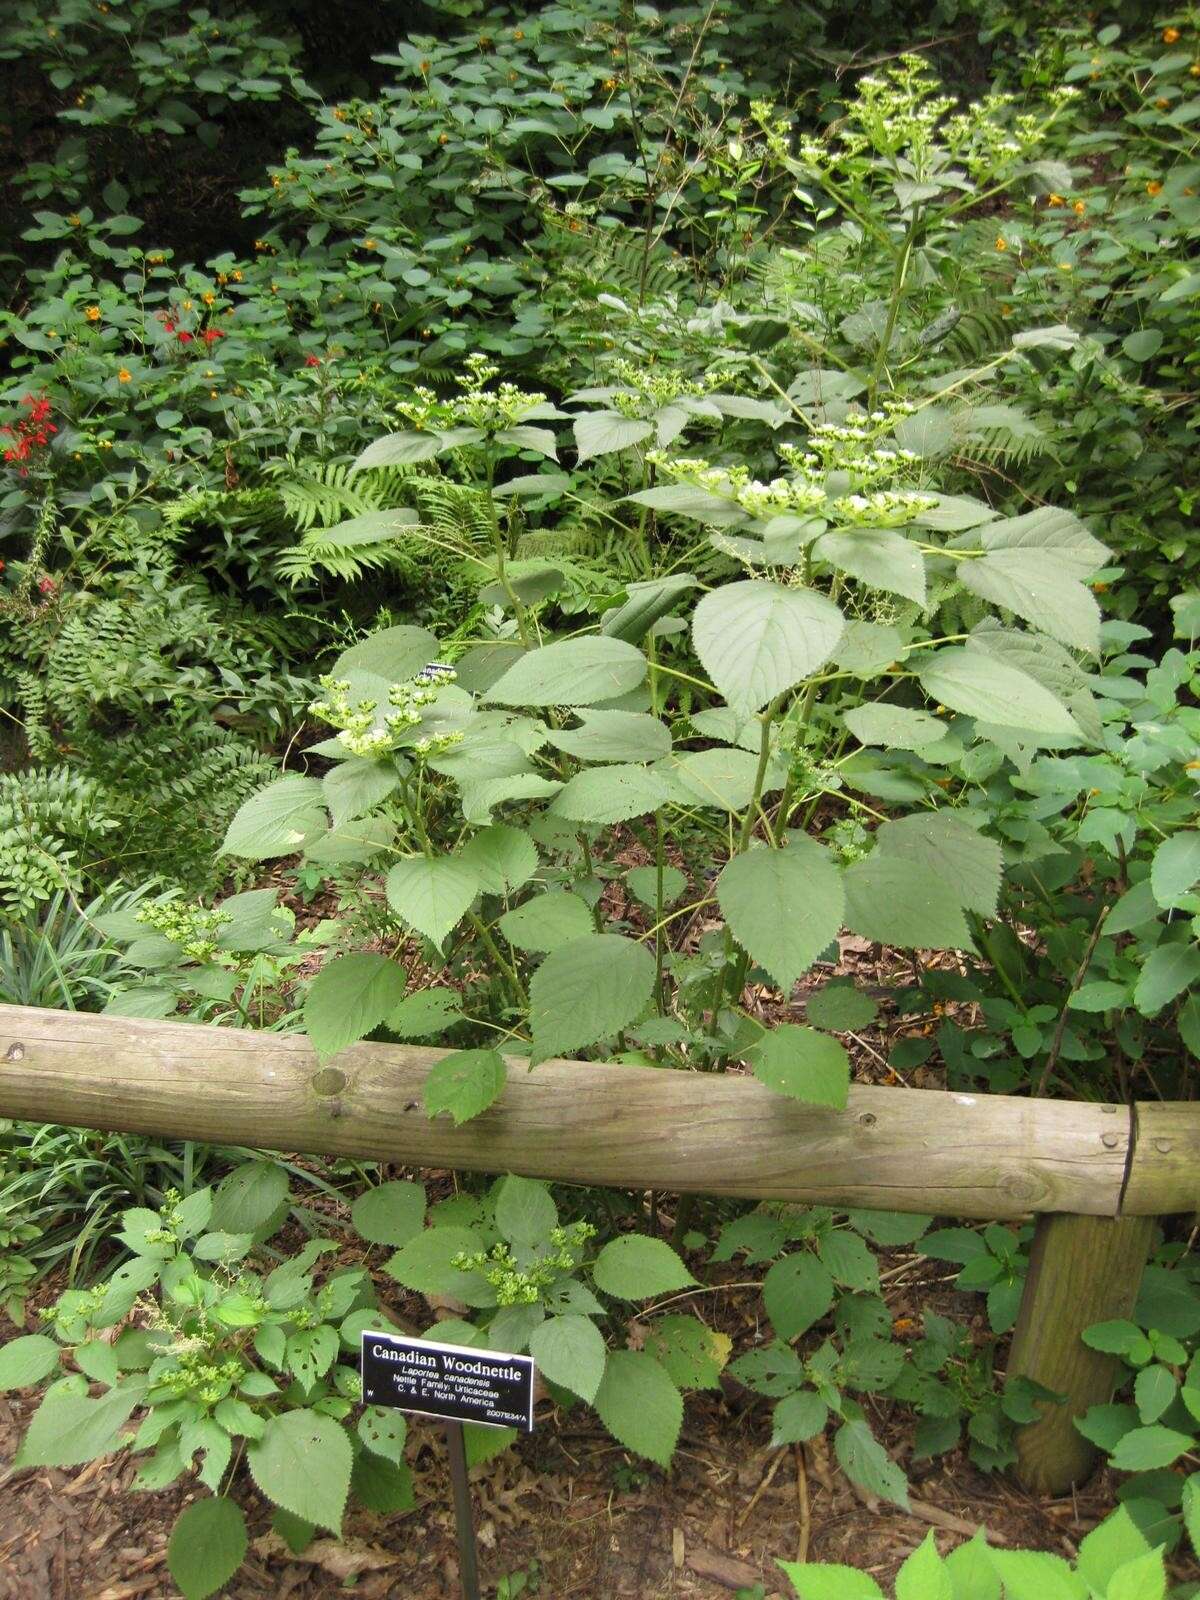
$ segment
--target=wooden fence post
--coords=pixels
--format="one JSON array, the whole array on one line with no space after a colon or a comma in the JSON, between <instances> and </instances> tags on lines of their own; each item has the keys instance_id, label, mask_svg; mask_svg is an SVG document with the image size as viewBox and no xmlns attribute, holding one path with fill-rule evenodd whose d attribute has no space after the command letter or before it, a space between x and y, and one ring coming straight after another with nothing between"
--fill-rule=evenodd
<instances>
[{"instance_id":1,"label":"wooden fence post","mask_svg":"<svg viewBox=\"0 0 1200 1600\"><path fill-rule=\"evenodd\" d=\"M1112 1218L1050 1213L1038 1218L1028 1275L1010 1353L1006 1381L1022 1375L1066 1397L1064 1404L1047 1404L1039 1420L1017 1430L1017 1477L1024 1487L1037 1494L1062 1494L1089 1475L1097 1450L1073 1425L1090 1406L1110 1402L1121 1367L1120 1359L1091 1349L1082 1342L1081 1333L1094 1323L1127 1317L1136 1301L1155 1223L1153 1216Z\"/></svg>"}]
</instances>

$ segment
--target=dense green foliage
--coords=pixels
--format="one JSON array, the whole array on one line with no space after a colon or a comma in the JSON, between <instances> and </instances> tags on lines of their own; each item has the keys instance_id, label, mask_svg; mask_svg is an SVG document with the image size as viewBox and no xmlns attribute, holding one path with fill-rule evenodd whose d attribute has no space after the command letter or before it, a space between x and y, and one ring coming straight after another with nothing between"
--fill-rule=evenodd
<instances>
[{"instance_id":1,"label":"dense green foliage","mask_svg":"<svg viewBox=\"0 0 1200 1600\"><path fill-rule=\"evenodd\" d=\"M1121 26L986 4L934 8L969 48L905 52L928 21L893 9L622 3L428 6L428 24L370 57L331 63L287 17L158 1L11 7L0 25L0 65L36 63L43 95L20 102L8 203L6 449L0 487L0 998L24 1003L305 1031L322 1057L366 1037L431 1041L453 1048L428 1078L425 1110L459 1123L486 1111L512 1062L590 1055L676 1070L750 1070L773 1092L838 1109L846 1102L859 1035L889 1024L891 1078L924 1067L949 1087L1086 1098L1190 1097L1200 1048L1200 629L1195 446L1200 239L1200 30L1194 15L1124 14ZM378 1240L358 1217L412 1185L367 1188L354 1208L365 1239L398 1247L386 1270L413 1293L451 1294L477 1311L460 1340L534 1352L559 1404L590 1403L632 1452L667 1465L683 1390L713 1386L725 1367L774 1403L773 1442L801 1444L832 1424L838 1460L871 1493L905 1502L905 1480L856 1395L915 1412L917 1458L964 1446L986 1468L1013 1460L1012 1433L1049 1397L991 1383L996 1341L1011 1328L1027 1261L1019 1231L930 1228L933 1219L679 1206L671 1245L584 1204L587 1223L563 1228L545 1186L504 1179ZM251 1227L210 1218L245 1202L239 1170L206 1187L190 1147L21 1145L3 1151L10 1200L0 1291L18 1313L32 1276L68 1254L73 1208L91 1209L72 1272L133 1204L114 1239L132 1257L95 1290L73 1286L52 1328L101 1398L75 1374L51 1389L26 1459L64 1461L75 1432L105 1450L136 1407L159 1487L203 1453L214 1502L178 1535L176 1581L204 1595L229 1574L187 1567L187 1550L226 1551L232 1572L245 1548L241 1514L226 1496L231 1437L245 1437L258 1486L296 1521L336 1528L351 1485L367 1505L407 1503L400 1438L344 1429L356 1395L339 1356L377 1292L366 1270L321 1282L318 1247L264 1275L283 1195ZM1083 1424L1135 1473L1100 1577L1053 1569L1062 1592L1161 1593L1152 1547L1193 1528L1191 1342L1200 1329L1191 1255L1167 1237L1131 1324L1094 1331L1134 1369L1133 1397ZM774 1334L737 1353L690 1312L653 1316L627 1349L619 1301L652 1299L744 1254ZM871 1245L918 1249L986 1293L989 1337L932 1314L904 1344L895 1335ZM977 1550L944 1571L930 1549L897 1592L995 1593L1006 1557ZM129 1338L130 1359L93 1337L152 1295L162 1322ZM835 972L846 934L886 965L885 994ZM59 1358L46 1335L19 1342L9 1383L41 1381ZM313 1480L295 1466L317 1443L334 1465ZM830 1589L819 1568L796 1569L801 1595ZM251 1176L273 1195L283 1169L260 1163ZM785 1004L810 974L803 1022Z\"/></svg>"}]
</instances>

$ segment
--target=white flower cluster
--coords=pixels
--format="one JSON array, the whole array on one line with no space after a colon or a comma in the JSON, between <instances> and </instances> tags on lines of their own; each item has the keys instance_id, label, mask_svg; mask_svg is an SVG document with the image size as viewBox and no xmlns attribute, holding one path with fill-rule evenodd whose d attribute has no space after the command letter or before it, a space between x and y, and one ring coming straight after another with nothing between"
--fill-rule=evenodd
<instances>
[{"instance_id":1,"label":"white flower cluster","mask_svg":"<svg viewBox=\"0 0 1200 1600\"><path fill-rule=\"evenodd\" d=\"M704 458L667 458L662 452L652 451L646 457L664 477L678 483L688 483L707 492L735 502L752 517L766 517L790 513L811 514L823 506L826 498L824 488L801 473L794 478L778 477L767 483L752 479L745 466L713 467Z\"/></svg>"},{"instance_id":2,"label":"white flower cluster","mask_svg":"<svg viewBox=\"0 0 1200 1600\"><path fill-rule=\"evenodd\" d=\"M664 368L639 366L623 358L616 358L609 365L613 374L628 392L613 394L611 401L613 408L628 419L650 418L664 407L684 396L702 398L721 384L721 374L714 372L691 376Z\"/></svg>"},{"instance_id":3,"label":"white flower cluster","mask_svg":"<svg viewBox=\"0 0 1200 1600\"><path fill-rule=\"evenodd\" d=\"M469 426L490 432L513 426L546 400L545 392L527 392L506 381L493 390L484 387L498 375L499 367L480 353L472 353L464 362L464 371L457 379L461 393L445 400L426 386L414 386L410 398L397 403L396 411L421 429L441 429L457 426Z\"/></svg>"},{"instance_id":4,"label":"white flower cluster","mask_svg":"<svg viewBox=\"0 0 1200 1600\"><path fill-rule=\"evenodd\" d=\"M390 751L404 730L421 724L423 708L435 701L442 686L457 677L453 670L439 667L436 675L430 676L429 670L406 682L392 685L387 693L391 709L378 725L379 702L367 696L354 702L350 700L350 681L325 676L318 681L325 697L310 704L309 711L339 730L338 739L351 754L358 756L379 756Z\"/></svg>"},{"instance_id":5,"label":"white flower cluster","mask_svg":"<svg viewBox=\"0 0 1200 1600\"><path fill-rule=\"evenodd\" d=\"M937 503L936 497L913 491L883 490L866 494L856 493L841 497L833 501L831 509L843 523L864 527L893 527L907 524L920 514L933 508Z\"/></svg>"}]
</instances>

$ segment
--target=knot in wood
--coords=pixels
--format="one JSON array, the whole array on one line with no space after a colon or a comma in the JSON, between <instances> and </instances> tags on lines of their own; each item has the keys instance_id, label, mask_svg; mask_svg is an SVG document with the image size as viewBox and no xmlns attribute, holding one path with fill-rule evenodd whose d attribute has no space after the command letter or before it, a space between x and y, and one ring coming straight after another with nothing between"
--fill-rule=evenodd
<instances>
[{"instance_id":1,"label":"knot in wood","mask_svg":"<svg viewBox=\"0 0 1200 1600\"><path fill-rule=\"evenodd\" d=\"M18 1042L14 1042L7 1051L5 1057L6 1061L15 1063L23 1060L25 1053L24 1046Z\"/></svg>"},{"instance_id":2,"label":"knot in wood","mask_svg":"<svg viewBox=\"0 0 1200 1600\"><path fill-rule=\"evenodd\" d=\"M866 1128L873 1128L879 1119L873 1111L860 1111L858 1116L859 1126Z\"/></svg>"},{"instance_id":3,"label":"knot in wood","mask_svg":"<svg viewBox=\"0 0 1200 1600\"><path fill-rule=\"evenodd\" d=\"M1121 1141L1121 1136L1115 1133L1106 1133L1102 1135L1102 1142L1104 1146L1111 1149L1117 1147Z\"/></svg>"},{"instance_id":4,"label":"knot in wood","mask_svg":"<svg viewBox=\"0 0 1200 1600\"><path fill-rule=\"evenodd\" d=\"M1163 1154L1169 1153L1172 1147L1170 1139L1160 1137L1153 1140L1155 1150Z\"/></svg>"},{"instance_id":5,"label":"knot in wood","mask_svg":"<svg viewBox=\"0 0 1200 1600\"><path fill-rule=\"evenodd\" d=\"M311 1081L311 1085L315 1094L322 1097L329 1097L337 1095L346 1087L347 1081L346 1075L338 1069L331 1067L326 1067L317 1072Z\"/></svg>"}]
</instances>

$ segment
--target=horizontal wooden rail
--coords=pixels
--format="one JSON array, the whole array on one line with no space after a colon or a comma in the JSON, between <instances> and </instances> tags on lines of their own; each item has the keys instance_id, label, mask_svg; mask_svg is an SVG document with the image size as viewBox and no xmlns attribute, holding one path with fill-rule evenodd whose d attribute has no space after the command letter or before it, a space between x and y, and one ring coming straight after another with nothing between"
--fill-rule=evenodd
<instances>
[{"instance_id":1,"label":"horizontal wooden rail","mask_svg":"<svg viewBox=\"0 0 1200 1600\"><path fill-rule=\"evenodd\" d=\"M421 1166L509 1172L576 1183L680 1191L989 1219L1058 1212L1110 1217L1191 1209L1200 1203L1200 1107L1142 1107L1137 1114L1156 1131L1132 1150L1130 1113L1114 1105L855 1086L845 1112L804 1108L742 1075L712 1076L592 1062L547 1061L532 1071L513 1059L507 1088L493 1108L460 1128L425 1114L421 1091L428 1070L444 1051L362 1043L321 1064L304 1037L38 1009L0 1007L0 1116L272 1149L332 1154Z\"/></svg>"},{"instance_id":2,"label":"horizontal wooden rail","mask_svg":"<svg viewBox=\"0 0 1200 1600\"><path fill-rule=\"evenodd\" d=\"M1030 1376L1065 1399L1019 1431L1017 1477L1034 1492L1062 1493L1089 1471L1096 1450L1073 1426L1084 1410L1111 1397L1120 1363L1085 1348L1080 1337L1089 1323L1131 1313L1156 1215L1200 1208L1200 1107L1190 1104L1116 1105L854 1086L844 1112L804 1108L747 1078L574 1061L547 1061L531 1072L512 1059L507 1087L492 1109L460 1128L425 1114L421 1092L429 1069L445 1051L361 1043L322 1064L305 1038L164 1022L0 1006L0 1117L261 1148L334 1154L415 1166L515 1173L579 1184L681 1191L992 1220L1039 1214L1033 1254L1009 1361L1009 1377Z\"/></svg>"}]
</instances>

